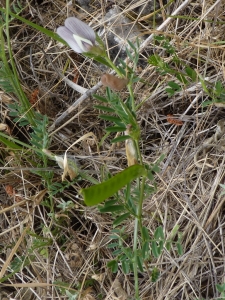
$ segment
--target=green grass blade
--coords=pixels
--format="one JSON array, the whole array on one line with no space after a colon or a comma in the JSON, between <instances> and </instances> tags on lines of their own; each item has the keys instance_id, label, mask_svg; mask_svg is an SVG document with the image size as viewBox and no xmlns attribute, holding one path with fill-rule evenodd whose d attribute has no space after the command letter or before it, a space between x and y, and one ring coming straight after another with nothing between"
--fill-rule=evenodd
<instances>
[{"instance_id":1,"label":"green grass blade","mask_svg":"<svg viewBox=\"0 0 225 300\"><path fill-rule=\"evenodd\" d=\"M10 149L15 150L22 150L22 147L11 141L10 141L6 138L2 136L0 136L0 141L4 144Z\"/></svg>"}]
</instances>

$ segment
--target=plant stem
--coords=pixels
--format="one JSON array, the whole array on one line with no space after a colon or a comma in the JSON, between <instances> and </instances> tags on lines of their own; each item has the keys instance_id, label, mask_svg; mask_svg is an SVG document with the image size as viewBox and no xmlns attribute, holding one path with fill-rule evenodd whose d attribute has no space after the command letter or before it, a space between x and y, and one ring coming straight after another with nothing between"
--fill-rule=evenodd
<instances>
[{"instance_id":1,"label":"plant stem","mask_svg":"<svg viewBox=\"0 0 225 300\"><path fill-rule=\"evenodd\" d=\"M125 77L123 75L113 62L112 62L108 56L107 55L103 58L105 58L108 63L109 63L113 70L117 71L115 72L121 77Z\"/></svg>"},{"instance_id":2,"label":"plant stem","mask_svg":"<svg viewBox=\"0 0 225 300\"><path fill-rule=\"evenodd\" d=\"M139 293L138 274L138 268L137 255L138 257L137 249L138 231L138 226L142 236L142 208L144 196L144 189L145 181L145 177L143 177L142 182L140 189L140 197L137 209L137 215L135 219L134 236L133 253L134 251L134 260L133 264L134 270L135 288L135 299L138 299L139 297Z\"/></svg>"},{"instance_id":3,"label":"plant stem","mask_svg":"<svg viewBox=\"0 0 225 300\"><path fill-rule=\"evenodd\" d=\"M138 205L137 213L137 217L139 222L139 226L141 234L142 236L142 208L144 197L144 189L145 185L146 177L143 177L140 189L140 197Z\"/></svg>"},{"instance_id":4,"label":"plant stem","mask_svg":"<svg viewBox=\"0 0 225 300\"><path fill-rule=\"evenodd\" d=\"M132 86L131 79L127 86L128 88L131 99L132 111L135 112L135 108L134 97L134 95Z\"/></svg>"},{"instance_id":5,"label":"plant stem","mask_svg":"<svg viewBox=\"0 0 225 300\"><path fill-rule=\"evenodd\" d=\"M144 197L144 191L145 181L145 177L143 177L141 187L139 182L140 196L137 209L136 212L135 222L134 231L134 242L133 246L134 258L133 267L134 265L134 269L135 289L135 299L139 299L139 293L138 274L138 267L137 256L138 233L138 226L142 236L142 208ZM141 154L140 149L138 144L138 140L135 140L135 144L139 160L140 164L142 165L143 163Z\"/></svg>"},{"instance_id":6,"label":"plant stem","mask_svg":"<svg viewBox=\"0 0 225 300\"><path fill-rule=\"evenodd\" d=\"M134 242L133 247L134 259L133 264L134 272L135 288L135 299L138 299L139 295L138 277L138 271L137 254L137 244L138 228L138 219L136 216L135 220L134 233Z\"/></svg>"},{"instance_id":7,"label":"plant stem","mask_svg":"<svg viewBox=\"0 0 225 300\"><path fill-rule=\"evenodd\" d=\"M134 140L137 154L139 159L139 164L142 165L143 165L142 157L139 146L139 141L138 140Z\"/></svg>"}]
</instances>

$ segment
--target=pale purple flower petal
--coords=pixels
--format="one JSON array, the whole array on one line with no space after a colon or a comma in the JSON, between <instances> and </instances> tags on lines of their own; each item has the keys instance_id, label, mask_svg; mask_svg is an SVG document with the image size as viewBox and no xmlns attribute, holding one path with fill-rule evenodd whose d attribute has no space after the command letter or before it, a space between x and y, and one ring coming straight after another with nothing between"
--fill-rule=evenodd
<instances>
[{"instance_id":1,"label":"pale purple flower petal","mask_svg":"<svg viewBox=\"0 0 225 300\"><path fill-rule=\"evenodd\" d=\"M65 26L62 26L57 29L57 32L60 37L65 40L74 51L78 53L87 52L95 45L96 36L94 30L86 24L78 19L74 17L70 17L65 20Z\"/></svg>"},{"instance_id":2,"label":"pale purple flower petal","mask_svg":"<svg viewBox=\"0 0 225 300\"><path fill-rule=\"evenodd\" d=\"M64 26L60 26L62 27L57 28L57 33L62 39L66 41L71 48L76 52L78 53L82 53L83 51L78 45L73 36L73 34L69 29Z\"/></svg>"},{"instance_id":3,"label":"pale purple flower petal","mask_svg":"<svg viewBox=\"0 0 225 300\"><path fill-rule=\"evenodd\" d=\"M92 42L93 46L95 43L96 36L94 30L85 23L78 19L74 17L70 17L65 20L65 26L76 35L77 35L88 40Z\"/></svg>"}]
</instances>

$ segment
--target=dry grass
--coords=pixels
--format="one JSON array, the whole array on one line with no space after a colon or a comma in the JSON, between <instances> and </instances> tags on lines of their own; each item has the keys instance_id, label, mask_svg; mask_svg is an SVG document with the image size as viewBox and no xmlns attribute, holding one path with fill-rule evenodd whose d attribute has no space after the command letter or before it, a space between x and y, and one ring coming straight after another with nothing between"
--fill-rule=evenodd
<instances>
[{"instance_id":1,"label":"dry grass","mask_svg":"<svg viewBox=\"0 0 225 300\"><path fill-rule=\"evenodd\" d=\"M141 10L152 1L115 1L126 15L130 17L131 23L137 24L142 33L143 46L139 75L147 84L136 84L135 89L136 98L139 103L145 100L138 117L142 128L142 152L145 163L154 163L162 152L167 155L161 166L162 171L156 177L158 189L154 195L145 200L143 209L145 225L152 234L161 223L167 238L175 225L179 225L179 230L182 234L183 255L179 256L174 246L169 253L166 249L158 259L153 258L150 265L150 271L155 265L160 271L160 279L152 284L149 272L141 274L139 283L141 299L191 299L218 299L219 295L215 284L224 283L225 265L225 241L224 196L220 198L221 189L219 184L224 182L224 153L214 148L208 155L214 165L213 169L199 168L194 164L194 155L205 139L214 134L218 120L225 118L224 108L212 106L203 108L202 103L207 97L198 83L194 83L171 98L167 96L165 89L168 81L174 78L160 76L152 66L146 64L146 59L154 52L163 57L164 51L152 41L145 43L145 39L154 32L152 19L145 17L148 13L141 14ZM75 198L81 186L75 184L53 199L58 216L56 220L50 218L48 208L39 204L48 196L40 177L30 172L33 166L23 156L27 154L22 152L18 158L1 147L1 170L0 181L2 185L0 205L0 275L9 274L8 265L17 257L26 258L32 254L33 258L23 269L11 277L0 286L0 299L67 299L52 282L58 281L65 282L70 286L79 285L80 293L78 298L87 300L96 299L129 299L134 293L134 283L132 274L124 275L121 270L116 274L112 274L105 265L112 257L111 251L107 247L112 221L109 215L99 213L97 209L85 207L82 200ZM65 73L72 81L75 77L80 85L88 89L97 84L102 73L101 67L89 59L85 59L29 27L14 20L10 25L11 42L15 60L23 88L28 97L38 99L35 105L42 114L46 113L53 122L80 96L60 79L53 66L62 73L66 65ZM170 37L180 59L211 82L224 81L224 46L214 42L225 41L225 3L221 1L199 1L193 0L165 27L160 31L166 36ZM103 18L112 2L92 0L88 10L65 1L22 1L24 9L21 16L53 31L63 23L67 15L74 15L91 24L96 30L104 25ZM87 98L63 122L61 128L53 132L51 150L60 155L75 141L89 132L93 132L99 142L104 135L105 123L98 119L98 113L93 107L93 98ZM95 176L101 172L102 166L106 163L111 172L116 172L126 166L124 144L113 148L108 138L103 144L98 154L95 140L90 138L77 145L72 147L69 153L76 156L81 166ZM27 141L29 134L24 129L13 127L12 122L7 115L7 97L1 92L1 116L13 130L12 134L23 141ZM31 231L47 239L51 244L41 253L36 249L29 253L35 238L28 233ZM172 12L185 1L175 0L162 10L155 27L160 26ZM67 217L56 206L63 200L76 204ZM172 114L185 121L181 127L167 122L167 114ZM125 226L132 246L133 222L129 221ZM106 36L113 29L113 25L105 28ZM105 89L99 87L98 93L103 94ZM60 175L56 173L55 181L60 180ZM157 1L161 8L164 1ZM113 53L108 43L109 53ZM34 94L35 89L39 91L38 95ZM10 191L9 185L15 189Z\"/></svg>"}]
</instances>

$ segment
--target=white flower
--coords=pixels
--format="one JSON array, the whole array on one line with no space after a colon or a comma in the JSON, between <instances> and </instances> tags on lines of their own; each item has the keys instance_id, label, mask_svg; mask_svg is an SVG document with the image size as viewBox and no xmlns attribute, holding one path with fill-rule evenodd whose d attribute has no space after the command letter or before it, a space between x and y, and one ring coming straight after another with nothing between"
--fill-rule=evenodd
<instances>
[{"instance_id":1,"label":"white flower","mask_svg":"<svg viewBox=\"0 0 225 300\"><path fill-rule=\"evenodd\" d=\"M65 26L60 26L62 27L57 28L57 34L64 40L65 40L68 44L74 51L78 53L89 52L94 45L95 47L96 36L94 30L86 24L80 20L74 17L70 17L65 20Z\"/></svg>"}]
</instances>

